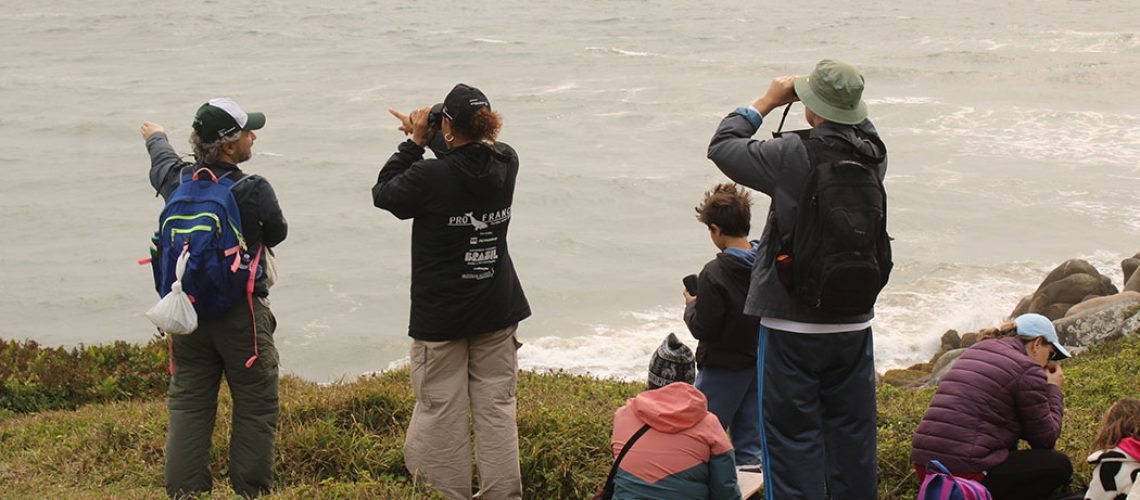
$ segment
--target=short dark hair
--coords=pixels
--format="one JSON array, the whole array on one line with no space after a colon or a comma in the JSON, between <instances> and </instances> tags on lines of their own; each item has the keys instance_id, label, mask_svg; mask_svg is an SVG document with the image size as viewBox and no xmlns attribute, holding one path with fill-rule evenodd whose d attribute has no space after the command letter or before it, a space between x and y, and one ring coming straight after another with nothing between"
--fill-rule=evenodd
<instances>
[{"instance_id":1,"label":"short dark hair","mask_svg":"<svg viewBox=\"0 0 1140 500\"><path fill-rule=\"evenodd\" d=\"M702 201L695 209L697 219L706 226L717 225L725 236L747 236L750 230L751 214L750 216L751 196L747 190L732 183L717 184L712 190L706 192Z\"/></svg>"}]
</instances>

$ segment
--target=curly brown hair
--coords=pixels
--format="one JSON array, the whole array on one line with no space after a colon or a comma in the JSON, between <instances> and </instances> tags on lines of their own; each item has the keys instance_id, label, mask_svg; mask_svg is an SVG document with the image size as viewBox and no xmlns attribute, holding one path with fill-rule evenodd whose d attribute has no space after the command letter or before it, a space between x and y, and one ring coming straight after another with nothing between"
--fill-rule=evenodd
<instances>
[{"instance_id":1,"label":"curly brown hair","mask_svg":"<svg viewBox=\"0 0 1140 500\"><path fill-rule=\"evenodd\" d=\"M478 110L472 118L467 123L453 122L454 129L462 136L477 142L488 144L494 144L502 125L502 118L499 113L492 111L488 108L483 108Z\"/></svg>"},{"instance_id":2,"label":"curly brown hair","mask_svg":"<svg viewBox=\"0 0 1140 500\"><path fill-rule=\"evenodd\" d=\"M751 214L750 215L751 199L749 192L733 183L723 183L717 185L711 190L706 192L700 205L695 208L697 220L709 227L714 224L718 226L723 234L727 236L742 237L747 236L750 230Z\"/></svg>"},{"instance_id":3,"label":"curly brown hair","mask_svg":"<svg viewBox=\"0 0 1140 500\"><path fill-rule=\"evenodd\" d=\"M1122 439L1130 437L1140 440L1140 399L1129 397L1120 399L1109 408L1105 415L1097 435L1092 444L1093 451L1114 448Z\"/></svg>"},{"instance_id":4,"label":"curly brown hair","mask_svg":"<svg viewBox=\"0 0 1140 500\"><path fill-rule=\"evenodd\" d=\"M223 145L234 142L241 138L242 131L235 132L227 136L212 142L206 142L201 139L196 131L191 131L191 135L189 141L192 147L194 155L198 162L205 164L209 164L216 163L219 159L222 152L221 150Z\"/></svg>"}]
</instances>

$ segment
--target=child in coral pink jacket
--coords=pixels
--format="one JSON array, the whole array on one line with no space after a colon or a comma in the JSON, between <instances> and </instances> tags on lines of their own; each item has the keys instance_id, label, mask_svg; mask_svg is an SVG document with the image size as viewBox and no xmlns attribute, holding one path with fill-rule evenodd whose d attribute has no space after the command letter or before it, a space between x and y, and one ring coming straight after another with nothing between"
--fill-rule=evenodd
<instances>
[{"instance_id":1,"label":"child in coral pink jacket","mask_svg":"<svg viewBox=\"0 0 1140 500\"><path fill-rule=\"evenodd\" d=\"M614 480L614 499L652 498L657 499L741 499L737 482L732 445L716 416L709 412L705 396L691 384L695 373L692 351L671 333L655 354L651 364L649 389L630 400L615 413L611 446L615 458L631 437L647 423L651 428L632 445L620 464Z\"/></svg>"}]
</instances>

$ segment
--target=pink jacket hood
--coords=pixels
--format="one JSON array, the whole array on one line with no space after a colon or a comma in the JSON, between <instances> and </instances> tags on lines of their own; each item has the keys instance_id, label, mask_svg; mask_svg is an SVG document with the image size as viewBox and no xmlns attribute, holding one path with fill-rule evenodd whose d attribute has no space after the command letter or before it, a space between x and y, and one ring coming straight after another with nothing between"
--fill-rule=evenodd
<instances>
[{"instance_id":1,"label":"pink jacket hood","mask_svg":"<svg viewBox=\"0 0 1140 500\"><path fill-rule=\"evenodd\" d=\"M708 413L706 396L692 385L682 382L676 382L660 389L644 391L629 402L639 419L658 431L668 433L677 433L693 427L701 421Z\"/></svg>"}]
</instances>

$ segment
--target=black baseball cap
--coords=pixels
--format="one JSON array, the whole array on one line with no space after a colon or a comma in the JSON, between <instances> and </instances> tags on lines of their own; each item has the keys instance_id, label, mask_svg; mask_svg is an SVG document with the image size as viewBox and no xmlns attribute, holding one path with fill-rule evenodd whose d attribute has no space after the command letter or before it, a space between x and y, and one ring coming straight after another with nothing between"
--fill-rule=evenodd
<instances>
[{"instance_id":1,"label":"black baseball cap","mask_svg":"<svg viewBox=\"0 0 1140 500\"><path fill-rule=\"evenodd\" d=\"M193 124L193 128L201 140L207 142L214 142L230 135L240 130L258 130L264 126L266 119L263 113L245 113L236 102L229 98L216 98L208 101L198 109Z\"/></svg>"},{"instance_id":2,"label":"black baseball cap","mask_svg":"<svg viewBox=\"0 0 1140 500\"><path fill-rule=\"evenodd\" d=\"M454 122L462 124L468 124L477 112L484 108L491 109L489 101L483 92L474 87L459 82L449 93L445 98L442 113Z\"/></svg>"}]
</instances>

